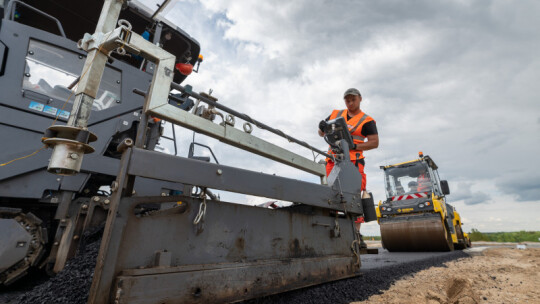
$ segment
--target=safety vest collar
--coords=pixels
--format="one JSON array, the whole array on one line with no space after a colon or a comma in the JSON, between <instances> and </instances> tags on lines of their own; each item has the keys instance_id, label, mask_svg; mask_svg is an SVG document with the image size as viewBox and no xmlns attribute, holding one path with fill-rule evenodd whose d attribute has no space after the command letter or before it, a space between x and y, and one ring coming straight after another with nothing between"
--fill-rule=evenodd
<instances>
[{"instance_id":1,"label":"safety vest collar","mask_svg":"<svg viewBox=\"0 0 540 304\"><path fill-rule=\"evenodd\" d=\"M330 119L337 119L335 118L343 116L342 114L346 111L344 110L334 110L330 116ZM346 119L346 116L343 117Z\"/></svg>"}]
</instances>

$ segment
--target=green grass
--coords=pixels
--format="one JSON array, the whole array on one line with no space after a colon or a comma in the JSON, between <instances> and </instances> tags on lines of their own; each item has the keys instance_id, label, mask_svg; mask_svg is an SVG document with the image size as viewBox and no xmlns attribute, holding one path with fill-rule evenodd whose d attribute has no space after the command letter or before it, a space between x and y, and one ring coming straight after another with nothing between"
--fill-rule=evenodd
<instances>
[{"instance_id":1,"label":"green grass","mask_svg":"<svg viewBox=\"0 0 540 304\"><path fill-rule=\"evenodd\" d=\"M540 235L540 231L530 231L508 232L501 232L487 233L483 233L473 228L469 234L469 236L472 242L477 241L505 242L539 242Z\"/></svg>"},{"instance_id":2,"label":"green grass","mask_svg":"<svg viewBox=\"0 0 540 304\"><path fill-rule=\"evenodd\" d=\"M540 231L530 231L508 232L501 232L487 233L483 233L473 228L469 234L469 236L472 242L477 241L503 242L539 242L540 235ZM371 236L363 235L364 240L381 240L381 236Z\"/></svg>"}]
</instances>

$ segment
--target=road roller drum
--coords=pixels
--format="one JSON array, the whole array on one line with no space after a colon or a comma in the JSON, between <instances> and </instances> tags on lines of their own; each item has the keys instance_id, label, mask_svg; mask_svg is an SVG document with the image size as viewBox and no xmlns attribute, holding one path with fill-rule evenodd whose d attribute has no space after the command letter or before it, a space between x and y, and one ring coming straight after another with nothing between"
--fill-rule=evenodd
<instances>
[{"instance_id":1,"label":"road roller drum","mask_svg":"<svg viewBox=\"0 0 540 304\"><path fill-rule=\"evenodd\" d=\"M452 244L451 238L449 239L446 228L441 223L441 218L437 215L430 215L428 216L423 216L407 217L393 220L381 221L380 225L382 241L385 248L389 251L394 251L398 252L407 251L447 251L451 250Z\"/></svg>"}]
</instances>

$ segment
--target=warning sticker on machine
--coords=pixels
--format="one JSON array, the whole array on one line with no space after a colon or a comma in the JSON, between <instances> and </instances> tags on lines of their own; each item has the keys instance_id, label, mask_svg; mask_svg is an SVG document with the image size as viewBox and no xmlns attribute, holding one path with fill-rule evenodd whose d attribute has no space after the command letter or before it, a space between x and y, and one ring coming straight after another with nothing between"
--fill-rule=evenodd
<instances>
[{"instance_id":1,"label":"warning sticker on machine","mask_svg":"<svg viewBox=\"0 0 540 304\"><path fill-rule=\"evenodd\" d=\"M401 208L403 209L398 209L398 212L409 212L414 210L414 208Z\"/></svg>"},{"instance_id":2,"label":"warning sticker on machine","mask_svg":"<svg viewBox=\"0 0 540 304\"><path fill-rule=\"evenodd\" d=\"M49 106L45 106L43 110L43 112L48 114L55 115L57 114L58 109L54 107Z\"/></svg>"},{"instance_id":3,"label":"warning sticker on machine","mask_svg":"<svg viewBox=\"0 0 540 304\"><path fill-rule=\"evenodd\" d=\"M62 110L59 110L58 117L60 118L69 119L70 113L70 112Z\"/></svg>"},{"instance_id":4,"label":"warning sticker on machine","mask_svg":"<svg viewBox=\"0 0 540 304\"><path fill-rule=\"evenodd\" d=\"M44 107L44 104L39 103L34 101L30 102L30 103L28 107L29 108L33 110L40 111L40 112L43 111Z\"/></svg>"},{"instance_id":5,"label":"warning sticker on machine","mask_svg":"<svg viewBox=\"0 0 540 304\"><path fill-rule=\"evenodd\" d=\"M64 119L69 119L70 115L70 111L61 110L54 107L48 106L41 103L35 101L31 101L28 107L28 108L33 110L43 112L52 115L57 115L58 113L58 117Z\"/></svg>"}]
</instances>

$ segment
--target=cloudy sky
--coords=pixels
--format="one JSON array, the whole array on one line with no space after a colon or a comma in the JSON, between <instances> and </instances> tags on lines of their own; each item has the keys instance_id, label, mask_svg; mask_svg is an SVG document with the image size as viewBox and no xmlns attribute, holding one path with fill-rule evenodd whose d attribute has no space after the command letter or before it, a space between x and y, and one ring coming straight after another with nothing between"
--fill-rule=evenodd
<instances>
[{"instance_id":1,"label":"cloudy sky","mask_svg":"<svg viewBox=\"0 0 540 304\"><path fill-rule=\"evenodd\" d=\"M376 120L380 138L380 148L365 153L369 188L376 200L384 199L383 175L378 166L414 159L420 150L437 161L441 178L449 181L451 192L449 200L463 216L466 231L475 228L483 232L530 230L540 230L540 18L540 1L430 1L325 1L321 0L267 1L184 0L176 2L167 9L166 16L199 41L205 59L198 74L191 76L184 82L193 85L196 91L212 90L222 103L322 149L327 146L316 133L318 122L329 115L332 110L344 108L342 94L349 87L357 87L363 94L362 109ZM316 182L317 178L298 170L274 163L199 135L196 140L212 146L221 163ZM261 130L253 133L310 158L311 152ZM264 198L223 194L221 198L252 204L263 202ZM181 129L181 154L186 153L192 132ZM363 234L374 235L379 233L377 224L371 223L363 228ZM158 1L146 0L147 5L153 8Z\"/></svg>"}]
</instances>

